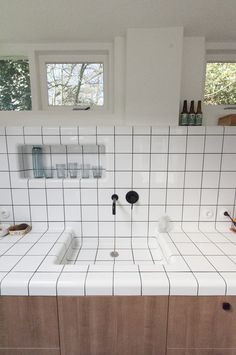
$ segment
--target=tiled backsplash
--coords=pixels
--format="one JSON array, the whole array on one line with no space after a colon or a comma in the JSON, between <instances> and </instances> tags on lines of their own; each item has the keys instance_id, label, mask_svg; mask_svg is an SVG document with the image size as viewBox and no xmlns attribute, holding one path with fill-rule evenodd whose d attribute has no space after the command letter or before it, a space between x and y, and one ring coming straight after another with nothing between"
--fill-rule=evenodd
<instances>
[{"instance_id":1,"label":"tiled backsplash","mask_svg":"<svg viewBox=\"0 0 236 355\"><path fill-rule=\"evenodd\" d=\"M230 226L223 213L226 209L235 216L236 182L236 127L84 127L66 127L14 127L0 128L0 212L9 212L8 220L0 216L1 222L31 222L40 230L47 228L56 229L71 227L75 229L83 236L126 237L155 235L159 217L165 214L169 215L175 230L181 229L192 230L199 228L203 230L210 230L216 227L227 230ZM106 157L106 177L101 179L25 179L21 177L18 145L42 145L100 145L105 147ZM130 190L136 190L140 197L132 211L124 196ZM116 216L112 216L111 203L111 195L115 192L119 197Z\"/></svg>"}]
</instances>

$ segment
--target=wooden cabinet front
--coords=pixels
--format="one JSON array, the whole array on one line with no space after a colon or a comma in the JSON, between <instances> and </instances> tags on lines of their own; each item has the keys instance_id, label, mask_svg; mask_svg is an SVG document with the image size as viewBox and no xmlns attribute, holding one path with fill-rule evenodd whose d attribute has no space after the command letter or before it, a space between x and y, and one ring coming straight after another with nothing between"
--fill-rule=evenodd
<instances>
[{"instance_id":1,"label":"wooden cabinet front","mask_svg":"<svg viewBox=\"0 0 236 355\"><path fill-rule=\"evenodd\" d=\"M196 297L186 296L171 296L169 300L168 334L167 345L168 349L186 348L219 349L235 348L233 354L236 354L236 297L216 297L212 296L204 297L200 296ZM228 355L228 353L221 350L214 350L213 355ZM230 309L223 310L223 303L230 305ZM186 355L192 355L192 352L187 352ZM177 355L178 355L177 349L175 350ZM169 355L173 355L169 351Z\"/></svg>"},{"instance_id":2,"label":"wooden cabinet front","mask_svg":"<svg viewBox=\"0 0 236 355\"><path fill-rule=\"evenodd\" d=\"M60 350L46 349L4 349L0 349L0 355L60 355Z\"/></svg>"},{"instance_id":3,"label":"wooden cabinet front","mask_svg":"<svg viewBox=\"0 0 236 355\"><path fill-rule=\"evenodd\" d=\"M166 337L168 297L136 297L130 296L126 297L112 296L114 297L98 296L89 296L85 297L58 297L61 344L61 355L165 355L166 347Z\"/></svg>"},{"instance_id":4,"label":"wooden cabinet front","mask_svg":"<svg viewBox=\"0 0 236 355\"><path fill-rule=\"evenodd\" d=\"M168 355L236 355L236 349L168 349L167 354Z\"/></svg>"},{"instance_id":5,"label":"wooden cabinet front","mask_svg":"<svg viewBox=\"0 0 236 355\"><path fill-rule=\"evenodd\" d=\"M1 296L0 301L0 355L156 355L236 355L236 297L219 297L211 296L207 297L175 296L168 297L152 296L94 296L72 297L9 297Z\"/></svg>"},{"instance_id":6,"label":"wooden cabinet front","mask_svg":"<svg viewBox=\"0 0 236 355\"><path fill-rule=\"evenodd\" d=\"M59 349L58 315L57 312L57 302L56 297L33 297L9 296L11 297L1 296L0 299L0 348L2 353L8 354L10 350L2 350L7 348L12 349L34 348L35 349L53 349L53 351ZM42 355L44 355L43 351L40 350ZM34 354L33 349L31 354ZM57 354L52 352L52 355Z\"/></svg>"}]
</instances>

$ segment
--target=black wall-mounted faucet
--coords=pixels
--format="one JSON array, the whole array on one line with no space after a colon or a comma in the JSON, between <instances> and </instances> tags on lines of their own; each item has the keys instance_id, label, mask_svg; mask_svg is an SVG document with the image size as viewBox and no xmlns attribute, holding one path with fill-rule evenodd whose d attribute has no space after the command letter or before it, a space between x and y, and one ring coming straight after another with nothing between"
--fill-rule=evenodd
<instances>
[{"instance_id":1,"label":"black wall-mounted faucet","mask_svg":"<svg viewBox=\"0 0 236 355\"><path fill-rule=\"evenodd\" d=\"M117 194L113 194L111 197L112 201L113 201L112 206L112 214L115 215L116 215L116 202L118 199L118 195Z\"/></svg>"}]
</instances>

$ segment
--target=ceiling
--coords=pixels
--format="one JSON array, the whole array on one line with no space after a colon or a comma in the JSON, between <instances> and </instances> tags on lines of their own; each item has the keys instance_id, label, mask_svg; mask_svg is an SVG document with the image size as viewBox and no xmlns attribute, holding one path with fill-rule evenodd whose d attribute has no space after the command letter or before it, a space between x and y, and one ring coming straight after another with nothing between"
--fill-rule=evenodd
<instances>
[{"instance_id":1,"label":"ceiling","mask_svg":"<svg viewBox=\"0 0 236 355\"><path fill-rule=\"evenodd\" d=\"M105 41L110 40L117 35L124 35L127 28L140 27L184 26L186 36L205 36L210 41L236 41L236 0L230 0L7 0L0 0L0 42L42 42Z\"/></svg>"}]
</instances>

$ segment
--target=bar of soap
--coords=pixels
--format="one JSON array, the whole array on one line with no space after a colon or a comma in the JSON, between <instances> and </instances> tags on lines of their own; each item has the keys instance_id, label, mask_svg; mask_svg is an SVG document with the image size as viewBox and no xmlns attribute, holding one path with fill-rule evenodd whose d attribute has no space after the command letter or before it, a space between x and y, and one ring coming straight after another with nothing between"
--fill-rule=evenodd
<instances>
[{"instance_id":1,"label":"bar of soap","mask_svg":"<svg viewBox=\"0 0 236 355\"><path fill-rule=\"evenodd\" d=\"M0 224L0 237L3 237L9 233L9 229L10 225Z\"/></svg>"}]
</instances>

